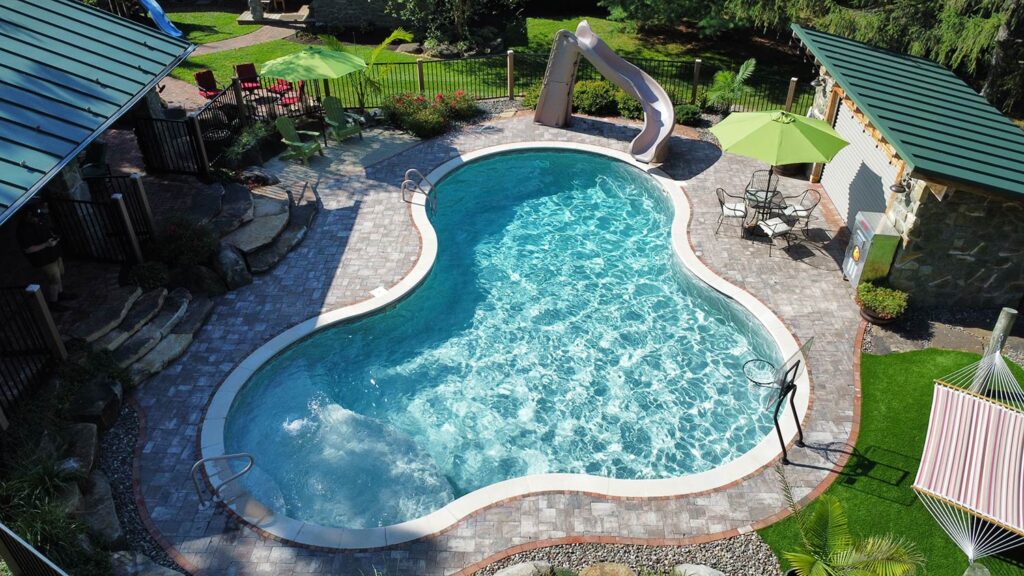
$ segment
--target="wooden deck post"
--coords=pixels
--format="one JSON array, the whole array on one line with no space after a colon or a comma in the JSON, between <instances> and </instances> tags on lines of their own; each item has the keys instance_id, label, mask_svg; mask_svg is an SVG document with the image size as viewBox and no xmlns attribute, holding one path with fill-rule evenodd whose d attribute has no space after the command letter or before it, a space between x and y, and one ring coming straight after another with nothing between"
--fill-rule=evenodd
<instances>
[{"instance_id":1,"label":"wooden deck post","mask_svg":"<svg viewBox=\"0 0 1024 576\"><path fill-rule=\"evenodd\" d=\"M833 87L832 91L830 92L826 111L823 120L831 126L834 122L838 111L841 98L840 91ZM813 164L809 180L812 183L819 183L820 181L824 165L822 162Z\"/></svg>"},{"instance_id":2,"label":"wooden deck post","mask_svg":"<svg viewBox=\"0 0 1024 576\"><path fill-rule=\"evenodd\" d=\"M507 94L509 100L514 100L515 96L514 71L514 51L510 48L507 52Z\"/></svg>"},{"instance_id":3,"label":"wooden deck post","mask_svg":"<svg viewBox=\"0 0 1024 576\"><path fill-rule=\"evenodd\" d=\"M143 184L141 175L138 173L133 173L129 176L139 198L139 203L142 209L142 215L151 233L155 235L156 231L155 222L150 205L148 201L148 197Z\"/></svg>"},{"instance_id":4,"label":"wooden deck post","mask_svg":"<svg viewBox=\"0 0 1024 576\"><path fill-rule=\"evenodd\" d=\"M208 156L206 150L202 132L196 112L191 112L187 118L188 128L191 134L191 139L194 144L196 156L197 171L202 176L207 176L210 171L210 165Z\"/></svg>"},{"instance_id":5,"label":"wooden deck post","mask_svg":"<svg viewBox=\"0 0 1024 576\"><path fill-rule=\"evenodd\" d=\"M140 246L125 205L123 195L119 193L111 196L111 200L114 202L116 211L123 224L128 241L128 247L130 251L130 255L136 264L144 262Z\"/></svg>"},{"instance_id":6,"label":"wooden deck post","mask_svg":"<svg viewBox=\"0 0 1024 576\"><path fill-rule=\"evenodd\" d=\"M699 58L694 61L692 87L690 101L691 104L696 105L697 103L698 90L702 60Z\"/></svg>"},{"instance_id":7,"label":"wooden deck post","mask_svg":"<svg viewBox=\"0 0 1024 576\"><path fill-rule=\"evenodd\" d=\"M423 60L421 57L416 60L417 71L418 85L419 93L424 94L425 92L425 80Z\"/></svg>"},{"instance_id":8,"label":"wooden deck post","mask_svg":"<svg viewBox=\"0 0 1024 576\"><path fill-rule=\"evenodd\" d=\"M795 76L790 79L785 105L785 111L790 112L792 111L798 79Z\"/></svg>"},{"instance_id":9,"label":"wooden deck post","mask_svg":"<svg viewBox=\"0 0 1024 576\"><path fill-rule=\"evenodd\" d=\"M68 355L66 349L54 322L48 306L43 296L41 288L38 284L31 284L25 288L27 305L53 357L59 361L67 360Z\"/></svg>"}]
</instances>

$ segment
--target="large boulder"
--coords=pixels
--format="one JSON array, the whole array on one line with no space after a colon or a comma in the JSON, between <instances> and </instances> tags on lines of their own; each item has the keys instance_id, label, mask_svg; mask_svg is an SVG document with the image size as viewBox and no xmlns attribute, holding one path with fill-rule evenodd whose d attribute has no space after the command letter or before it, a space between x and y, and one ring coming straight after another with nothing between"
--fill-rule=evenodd
<instances>
[{"instance_id":1,"label":"large boulder","mask_svg":"<svg viewBox=\"0 0 1024 576\"><path fill-rule=\"evenodd\" d=\"M68 412L72 420L79 422L85 422L94 424L102 430L108 429L116 422L120 409L123 396L123 389L120 383L114 380L106 378L97 378L81 384L72 396L68 408Z\"/></svg>"},{"instance_id":2,"label":"large boulder","mask_svg":"<svg viewBox=\"0 0 1024 576\"><path fill-rule=\"evenodd\" d=\"M112 572L113 576L180 576L179 572L157 564L148 557L141 553L129 551L116 552L111 556Z\"/></svg>"},{"instance_id":3,"label":"large boulder","mask_svg":"<svg viewBox=\"0 0 1024 576\"><path fill-rule=\"evenodd\" d=\"M247 266L246 260L241 251L229 244L221 243L214 261L213 268L223 280L229 291L252 283L252 276Z\"/></svg>"},{"instance_id":4,"label":"large boulder","mask_svg":"<svg viewBox=\"0 0 1024 576\"><path fill-rule=\"evenodd\" d=\"M636 576L636 572L624 564L612 563L597 563L589 566L580 571L579 576Z\"/></svg>"},{"instance_id":5,"label":"large boulder","mask_svg":"<svg viewBox=\"0 0 1024 576\"><path fill-rule=\"evenodd\" d=\"M670 576L725 576L725 573L705 565L684 564L675 566Z\"/></svg>"},{"instance_id":6,"label":"large boulder","mask_svg":"<svg viewBox=\"0 0 1024 576\"><path fill-rule=\"evenodd\" d=\"M101 471L93 471L87 480L82 505L78 513L78 517L86 526L95 538L109 548L118 549L125 544L125 535L117 515L109 480Z\"/></svg>"},{"instance_id":7,"label":"large boulder","mask_svg":"<svg viewBox=\"0 0 1024 576\"><path fill-rule=\"evenodd\" d=\"M68 443L65 455L80 462L85 474L91 472L94 466L97 454L98 442L98 429L95 424L87 422L81 422L70 425L67 430Z\"/></svg>"},{"instance_id":8,"label":"large boulder","mask_svg":"<svg viewBox=\"0 0 1024 576\"><path fill-rule=\"evenodd\" d=\"M277 176L268 172L262 168L257 166L249 166L242 171L240 175L240 179L247 184L256 187L260 187L278 184L280 181Z\"/></svg>"},{"instance_id":9,"label":"large boulder","mask_svg":"<svg viewBox=\"0 0 1024 576\"><path fill-rule=\"evenodd\" d=\"M494 576L553 576L554 571L551 565L545 562L534 561L512 565L497 572Z\"/></svg>"},{"instance_id":10,"label":"large boulder","mask_svg":"<svg viewBox=\"0 0 1024 576\"><path fill-rule=\"evenodd\" d=\"M76 482L69 482L59 488L55 495L54 500L61 510L66 514L71 514L76 512L82 504L83 495L80 488Z\"/></svg>"},{"instance_id":11,"label":"large boulder","mask_svg":"<svg viewBox=\"0 0 1024 576\"><path fill-rule=\"evenodd\" d=\"M214 296L222 295L228 291L227 286L218 274L213 270L207 267L197 265L181 270L176 274L175 283L187 289L193 294L204 294Z\"/></svg>"}]
</instances>

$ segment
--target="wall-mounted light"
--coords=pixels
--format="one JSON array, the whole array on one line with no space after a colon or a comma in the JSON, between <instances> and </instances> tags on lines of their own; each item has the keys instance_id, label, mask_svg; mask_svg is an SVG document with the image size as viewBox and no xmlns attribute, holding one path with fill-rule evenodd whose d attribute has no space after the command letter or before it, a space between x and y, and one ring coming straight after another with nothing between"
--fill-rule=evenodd
<instances>
[{"instance_id":1,"label":"wall-mounted light","mask_svg":"<svg viewBox=\"0 0 1024 576\"><path fill-rule=\"evenodd\" d=\"M908 191L907 187L901 183L897 183L890 186L889 189L892 192L899 195L904 194Z\"/></svg>"},{"instance_id":2,"label":"wall-mounted light","mask_svg":"<svg viewBox=\"0 0 1024 576\"><path fill-rule=\"evenodd\" d=\"M819 76L814 79L810 84L815 88L819 88L824 85L824 83L823 79Z\"/></svg>"}]
</instances>

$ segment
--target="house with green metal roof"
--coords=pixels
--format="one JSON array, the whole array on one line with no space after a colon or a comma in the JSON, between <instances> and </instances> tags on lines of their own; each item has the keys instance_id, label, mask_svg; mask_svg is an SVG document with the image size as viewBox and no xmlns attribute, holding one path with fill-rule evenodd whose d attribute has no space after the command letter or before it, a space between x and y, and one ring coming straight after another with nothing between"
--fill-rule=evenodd
<instances>
[{"instance_id":1,"label":"house with green metal roof","mask_svg":"<svg viewBox=\"0 0 1024 576\"><path fill-rule=\"evenodd\" d=\"M812 180L818 180L851 230L859 212L885 213L885 222L900 239L888 276L889 283L912 294L919 304L957 304L975 306L1017 306L1024 297L1024 132L953 72L930 60L893 52L793 24L793 33L820 68L814 105L808 113L828 121L850 144L829 163L813 167Z\"/></svg>"},{"instance_id":2,"label":"house with green metal roof","mask_svg":"<svg viewBox=\"0 0 1024 576\"><path fill-rule=\"evenodd\" d=\"M90 143L149 94L164 77L190 54L194 47L188 43L74 0L0 0L0 224L11 217L19 207L65 170Z\"/></svg>"}]
</instances>

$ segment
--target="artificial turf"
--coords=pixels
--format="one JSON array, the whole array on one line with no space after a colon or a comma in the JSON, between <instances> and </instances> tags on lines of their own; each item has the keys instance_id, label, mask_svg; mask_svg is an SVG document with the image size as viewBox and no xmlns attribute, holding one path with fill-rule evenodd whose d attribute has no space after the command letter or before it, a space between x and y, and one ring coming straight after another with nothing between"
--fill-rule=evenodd
<instances>
[{"instance_id":1,"label":"artificial turf","mask_svg":"<svg viewBox=\"0 0 1024 576\"><path fill-rule=\"evenodd\" d=\"M924 443L931 406L934 379L945 376L978 360L977 354L935 349L880 356L863 354L861 364L862 405L860 431L854 455L827 492L843 503L853 532L861 537L877 534L891 533L914 543L927 559L926 574L937 576L960 576L967 567L966 558L943 531L920 502L912 489ZM781 559L783 553L800 548L800 538L796 522L790 518L758 532ZM988 558L981 561L995 576L1024 575L1024 553L1011 556ZM1014 373L1021 379L1024 372L1013 364Z\"/></svg>"}]
</instances>

